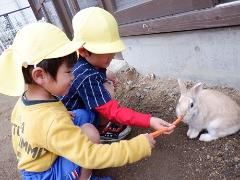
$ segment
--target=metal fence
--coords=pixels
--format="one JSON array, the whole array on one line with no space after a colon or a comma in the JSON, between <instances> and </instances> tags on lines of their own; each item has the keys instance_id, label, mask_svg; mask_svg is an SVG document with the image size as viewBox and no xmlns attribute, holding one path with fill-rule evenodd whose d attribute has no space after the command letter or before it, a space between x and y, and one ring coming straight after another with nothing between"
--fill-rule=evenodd
<instances>
[{"instance_id":1,"label":"metal fence","mask_svg":"<svg viewBox=\"0 0 240 180\"><path fill-rule=\"evenodd\" d=\"M11 45L13 40L15 36L17 31L26 24L37 21L33 13L31 7L30 9L30 6L21 9L4 14L0 15L0 54L10 45Z\"/></svg>"}]
</instances>

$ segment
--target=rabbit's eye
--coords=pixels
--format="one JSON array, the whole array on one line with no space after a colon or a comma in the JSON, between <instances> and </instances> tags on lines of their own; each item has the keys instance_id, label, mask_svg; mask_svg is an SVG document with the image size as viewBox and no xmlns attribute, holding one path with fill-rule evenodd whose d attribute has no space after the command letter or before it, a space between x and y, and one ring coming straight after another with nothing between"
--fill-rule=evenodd
<instances>
[{"instance_id":1,"label":"rabbit's eye","mask_svg":"<svg viewBox=\"0 0 240 180\"><path fill-rule=\"evenodd\" d=\"M191 102L190 107L193 108L194 104L192 103Z\"/></svg>"}]
</instances>

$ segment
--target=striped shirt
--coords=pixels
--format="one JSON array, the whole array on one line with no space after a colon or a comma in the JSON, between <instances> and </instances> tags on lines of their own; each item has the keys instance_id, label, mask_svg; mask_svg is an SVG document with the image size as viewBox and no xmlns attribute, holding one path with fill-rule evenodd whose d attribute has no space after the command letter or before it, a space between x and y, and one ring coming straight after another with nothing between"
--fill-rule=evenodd
<instances>
[{"instance_id":1,"label":"striped shirt","mask_svg":"<svg viewBox=\"0 0 240 180\"><path fill-rule=\"evenodd\" d=\"M61 100L65 105L67 109L71 111L72 110L83 108L88 108L86 109L92 110L99 106L100 106L107 103L107 102L111 100L111 97L109 93L105 88L103 84L106 80L106 69L97 69L86 61L84 58L80 58L73 68L73 74L75 78L74 79L72 83L72 85L67 95L64 96L60 98Z\"/></svg>"}]
</instances>

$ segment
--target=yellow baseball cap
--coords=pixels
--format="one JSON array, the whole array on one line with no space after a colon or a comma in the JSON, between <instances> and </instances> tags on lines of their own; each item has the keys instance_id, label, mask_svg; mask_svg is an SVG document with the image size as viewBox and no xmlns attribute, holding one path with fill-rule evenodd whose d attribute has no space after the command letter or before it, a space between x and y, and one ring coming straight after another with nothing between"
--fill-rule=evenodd
<instances>
[{"instance_id":1,"label":"yellow baseball cap","mask_svg":"<svg viewBox=\"0 0 240 180\"><path fill-rule=\"evenodd\" d=\"M62 30L55 26L49 23L43 22L38 22L36 23L28 24L18 31L12 45L7 49L3 53L0 57L0 93L2 93L11 96L17 96L21 95L24 91L24 80L22 72L22 66L27 67L27 65L36 65L45 59L49 59L61 57L65 56L72 53L80 48L84 43L80 41L70 41L66 35Z\"/></svg>"},{"instance_id":2,"label":"yellow baseball cap","mask_svg":"<svg viewBox=\"0 0 240 180\"><path fill-rule=\"evenodd\" d=\"M73 18L72 23L74 32L74 36L73 40L75 41L84 42L84 43L83 47L89 51L97 54L114 53L121 52L125 47L123 42L122 41L119 36L118 25L115 19L110 13L103 9L98 7L90 7L79 11Z\"/></svg>"}]
</instances>

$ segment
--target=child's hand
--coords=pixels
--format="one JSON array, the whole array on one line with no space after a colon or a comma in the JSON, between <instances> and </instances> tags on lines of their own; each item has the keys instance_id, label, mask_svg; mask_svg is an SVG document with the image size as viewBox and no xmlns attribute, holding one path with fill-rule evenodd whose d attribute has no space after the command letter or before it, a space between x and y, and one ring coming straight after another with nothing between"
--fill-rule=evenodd
<instances>
[{"instance_id":1,"label":"child's hand","mask_svg":"<svg viewBox=\"0 0 240 180\"><path fill-rule=\"evenodd\" d=\"M118 80L116 76L112 71L108 70L106 72L107 79L112 82L115 87L118 82Z\"/></svg>"},{"instance_id":2,"label":"child's hand","mask_svg":"<svg viewBox=\"0 0 240 180\"><path fill-rule=\"evenodd\" d=\"M175 125L173 125L159 118L155 117L151 117L150 121L150 125L153 129L158 130L161 128L166 128L166 132L163 133L165 134L171 134L173 131L175 127Z\"/></svg>"},{"instance_id":3,"label":"child's hand","mask_svg":"<svg viewBox=\"0 0 240 180\"><path fill-rule=\"evenodd\" d=\"M69 115L71 116L72 120L74 119L75 115L72 111L68 111Z\"/></svg>"},{"instance_id":4,"label":"child's hand","mask_svg":"<svg viewBox=\"0 0 240 180\"><path fill-rule=\"evenodd\" d=\"M112 99L115 99L115 89L113 85L113 84L108 81L104 82L103 84L105 88L110 94Z\"/></svg>"},{"instance_id":5,"label":"child's hand","mask_svg":"<svg viewBox=\"0 0 240 180\"><path fill-rule=\"evenodd\" d=\"M156 142L152 136L148 134L144 134L145 136L148 140L151 147L152 148L154 148L156 143Z\"/></svg>"}]
</instances>

